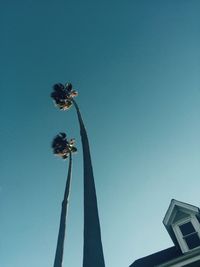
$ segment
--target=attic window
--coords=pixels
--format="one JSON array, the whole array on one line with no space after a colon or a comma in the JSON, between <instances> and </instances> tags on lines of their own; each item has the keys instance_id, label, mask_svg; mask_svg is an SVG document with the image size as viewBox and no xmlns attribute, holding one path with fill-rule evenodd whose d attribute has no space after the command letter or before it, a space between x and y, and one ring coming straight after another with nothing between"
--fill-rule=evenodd
<instances>
[{"instance_id":1,"label":"attic window","mask_svg":"<svg viewBox=\"0 0 200 267\"><path fill-rule=\"evenodd\" d=\"M185 241L189 249L192 249L197 247L200 246L200 240L199 236L194 227L192 223L191 222L191 221L188 222L181 225L179 225L180 230L182 234L183 238Z\"/></svg>"},{"instance_id":2,"label":"attic window","mask_svg":"<svg viewBox=\"0 0 200 267\"><path fill-rule=\"evenodd\" d=\"M183 253L186 253L197 249L200 250L200 210L198 207L181 202L173 199L171 202L163 221L163 222L173 241L175 245L178 245Z\"/></svg>"}]
</instances>

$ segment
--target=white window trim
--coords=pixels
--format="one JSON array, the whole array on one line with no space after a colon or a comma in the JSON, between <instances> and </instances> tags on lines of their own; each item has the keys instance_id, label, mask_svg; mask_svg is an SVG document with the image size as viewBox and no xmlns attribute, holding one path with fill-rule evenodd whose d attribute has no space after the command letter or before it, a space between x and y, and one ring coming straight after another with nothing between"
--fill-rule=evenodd
<instances>
[{"instance_id":1,"label":"white window trim","mask_svg":"<svg viewBox=\"0 0 200 267\"><path fill-rule=\"evenodd\" d=\"M191 214L190 213L190 217L184 218L178 221L174 224L172 224L172 227L173 229L178 242L183 253L185 253L189 251L192 251L198 248L200 247L198 247L193 249L189 249L186 242L183 237L183 234L182 234L180 229L179 226L188 222L191 222L194 227L195 230L199 236L200 239L200 226L199 222L196 217L195 215Z\"/></svg>"}]
</instances>

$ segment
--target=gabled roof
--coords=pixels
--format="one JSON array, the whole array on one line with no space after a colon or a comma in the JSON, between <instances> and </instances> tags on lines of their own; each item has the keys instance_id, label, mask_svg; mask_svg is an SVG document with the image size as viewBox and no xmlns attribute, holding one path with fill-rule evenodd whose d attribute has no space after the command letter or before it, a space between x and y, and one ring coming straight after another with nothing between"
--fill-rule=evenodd
<instances>
[{"instance_id":1,"label":"gabled roof","mask_svg":"<svg viewBox=\"0 0 200 267\"><path fill-rule=\"evenodd\" d=\"M172 223L176 215L177 211L183 213L188 214L192 214L190 213L196 214L196 215L200 213L200 211L198 207L173 199L172 199L169 207L167 211L163 220L164 225L166 226Z\"/></svg>"}]
</instances>

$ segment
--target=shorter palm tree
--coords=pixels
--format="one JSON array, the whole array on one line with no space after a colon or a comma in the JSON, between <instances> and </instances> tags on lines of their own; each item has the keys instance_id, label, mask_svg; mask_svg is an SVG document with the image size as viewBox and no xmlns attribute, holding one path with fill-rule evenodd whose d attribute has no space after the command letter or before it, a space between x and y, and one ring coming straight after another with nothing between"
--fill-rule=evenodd
<instances>
[{"instance_id":1,"label":"shorter palm tree","mask_svg":"<svg viewBox=\"0 0 200 267\"><path fill-rule=\"evenodd\" d=\"M77 150L75 146L75 140L73 139L67 140L67 137L65 133L60 133L53 139L52 146L54 155L55 154L59 156L64 159L68 158L69 156L69 163L67 179L65 188L64 197L62 203L59 231L58 235L56 251L54 263L54 267L62 267L63 256L64 246L65 233L66 225L66 218L69 199L70 188L72 172L72 153L76 152Z\"/></svg>"}]
</instances>

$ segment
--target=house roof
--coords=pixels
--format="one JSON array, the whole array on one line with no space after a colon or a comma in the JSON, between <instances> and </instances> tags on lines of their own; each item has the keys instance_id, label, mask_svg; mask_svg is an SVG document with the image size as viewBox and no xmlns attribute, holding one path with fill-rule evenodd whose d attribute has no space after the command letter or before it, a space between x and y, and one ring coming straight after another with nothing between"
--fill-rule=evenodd
<instances>
[{"instance_id":1,"label":"house roof","mask_svg":"<svg viewBox=\"0 0 200 267\"><path fill-rule=\"evenodd\" d=\"M178 247L172 246L174 247L171 247L161 251L155 253L139 259L137 260L132 264L128 267L155 267L155 266L174 259L182 255L183 255L181 251Z\"/></svg>"},{"instance_id":2,"label":"house roof","mask_svg":"<svg viewBox=\"0 0 200 267\"><path fill-rule=\"evenodd\" d=\"M172 199L169 207L163 220L163 222L169 234L175 245L175 246L166 249L147 256L139 259L133 263L128 267L154 267L158 265L162 264L175 259L183 255L184 255L181 250L178 241L177 241L173 230L172 229L172 224L177 220L178 220L183 217L188 216L191 214L195 214L196 218L200 221L200 211L198 207L182 202Z\"/></svg>"}]
</instances>

